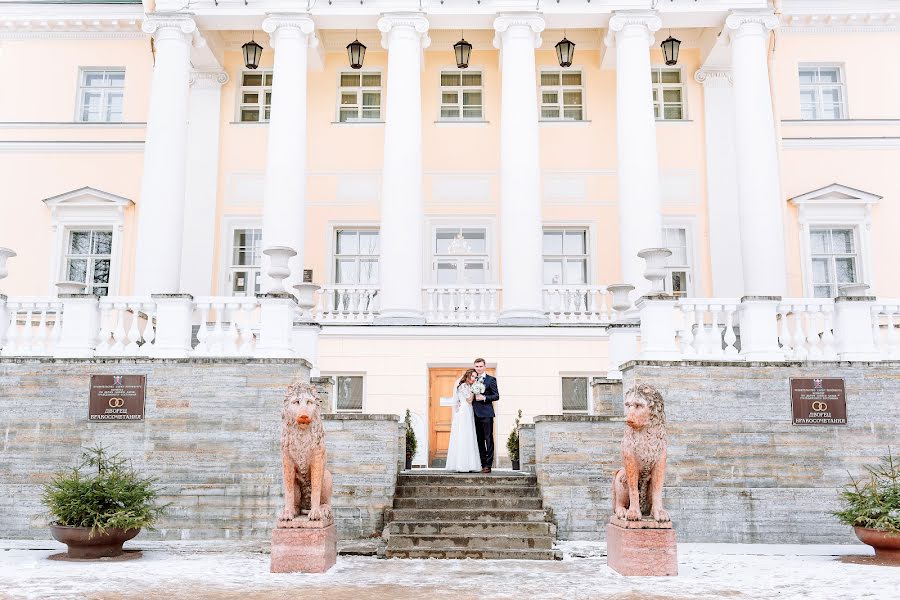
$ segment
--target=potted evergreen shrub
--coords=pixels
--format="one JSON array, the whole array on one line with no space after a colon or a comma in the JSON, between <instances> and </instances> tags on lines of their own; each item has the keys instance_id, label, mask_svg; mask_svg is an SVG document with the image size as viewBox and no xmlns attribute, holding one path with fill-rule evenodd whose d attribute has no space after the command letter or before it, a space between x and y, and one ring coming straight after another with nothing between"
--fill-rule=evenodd
<instances>
[{"instance_id":1,"label":"potted evergreen shrub","mask_svg":"<svg viewBox=\"0 0 900 600\"><path fill-rule=\"evenodd\" d=\"M417 440L411 421L411 414L409 409L407 409L405 415L404 422L406 426L406 446L405 467L406 471L412 468L412 461L417 449Z\"/></svg>"},{"instance_id":2,"label":"potted evergreen shrub","mask_svg":"<svg viewBox=\"0 0 900 600\"><path fill-rule=\"evenodd\" d=\"M518 411L514 426L508 437L506 444L508 454L512 463L512 470L520 470L519 440L518 429L522 413L521 409Z\"/></svg>"},{"instance_id":3,"label":"potted evergreen shrub","mask_svg":"<svg viewBox=\"0 0 900 600\"><path fill-rule=\"evenodd\" d=\"M159 491L155 484L156 479L140 477L127 461L117 454L111 455L101 445L83 451L81 464L67 471L58 472L43 488L42 501L51 516L50 531L55 539L67 545L69 558L88 559L119 556L123 553L122 544L135 537L143 527L152 527L168 505L159 506L157 502Z\"/></svg>"},{"instance_id":4,"label":"potted evergreen shrub","mask_svg":"<svg viewBox=\"0 0 900 600\"><path fill-rule=\"evenodd\" d=\"M850 483L844 486L841 496L843 503L842 510L832 513L843 523L853 527L856 535L862 542L874 548L876 556L893 563L900 564L900 460L894 459L889 448L889 454L881 458L878 464L865 466L869 476L862 480L856 480L851 476Z\"/></svg>"}]
</instances>

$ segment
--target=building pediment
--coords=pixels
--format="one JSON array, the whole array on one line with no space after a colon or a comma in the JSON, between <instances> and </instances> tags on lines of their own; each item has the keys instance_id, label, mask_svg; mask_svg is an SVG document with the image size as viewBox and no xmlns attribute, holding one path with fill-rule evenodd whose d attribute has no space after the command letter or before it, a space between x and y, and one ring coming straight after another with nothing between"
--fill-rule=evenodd
<instances>
[{"instance_id":1,"label":"building pediment","mask_svg":"<svg viewBox=\"0 0 900 600\"><path fill-rule=\"evenodd\" d=\"M870 205L875 204L883 197L878 195L867 192L837 183L833 183L825 187L814 190L790 199L791 203L798 206L823 205L829 204L846 205Z\"/></svg>"},{"instance_id":2,"label":"building pediment","mask_svg":"<svg viewBox=\"0 0 900 600\"><path fill-rule=\"evenodd\" d=\"M120 213L134 204L133 200L87 186L41 200L48 206L54 215L62 211L67 212L71 211L101 213Z\"/></svg>"}]
</instances>

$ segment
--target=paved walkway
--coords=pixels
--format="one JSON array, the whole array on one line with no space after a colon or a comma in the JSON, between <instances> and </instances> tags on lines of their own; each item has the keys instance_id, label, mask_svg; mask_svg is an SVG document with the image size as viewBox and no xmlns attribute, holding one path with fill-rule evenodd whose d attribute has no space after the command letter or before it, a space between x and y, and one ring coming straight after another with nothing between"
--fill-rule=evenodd
<instances>
[{"instance_id":1,"label":"paved walkway","mask_svg":"<svg viewBox=\"0 0 900 600\"><path fill-rule=\"evenodd\" d=\"M900 567L878 566L867 546L795 546L703 544L679 544L679 577L670 578L625 578L606 567L604 544L563 542L564 561L383 560L361 556L340 556L334 569L323 575L269 574L269 555L259 551L260 544L246 544L149 542L136 540L125 546L143 549L143 557L133 561L82 563L53 561L46 559L64 548L49 541L0 541L0 598L119 600L126 599L204 600L234 598L268 600L284 599L339 600L472 599L499 598L538 600L556 598L573 599L648 600L727 599L900 600Z\"/></svg>"}]
</instances>

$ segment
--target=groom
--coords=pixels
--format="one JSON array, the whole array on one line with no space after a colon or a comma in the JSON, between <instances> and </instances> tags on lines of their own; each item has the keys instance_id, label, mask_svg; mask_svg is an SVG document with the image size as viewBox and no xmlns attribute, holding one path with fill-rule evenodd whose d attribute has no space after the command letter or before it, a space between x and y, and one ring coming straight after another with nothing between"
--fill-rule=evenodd
<instances>
[{"instance_id":1,"label":"groom","mask_svg":"<svg viewBox=\"0 0 900 600\"><path fill-rule=\"evenodd\" d=\"M490 473L494 457L493 426L493 420L495 415L492 403L500 399L496 378L485 373L486 364L484 358L476 358L474 362L474 369L480 382L484 384L484 393L475 395L473 405L476 435L482 467L482 473Z\"/></svg>"}]
</instances>

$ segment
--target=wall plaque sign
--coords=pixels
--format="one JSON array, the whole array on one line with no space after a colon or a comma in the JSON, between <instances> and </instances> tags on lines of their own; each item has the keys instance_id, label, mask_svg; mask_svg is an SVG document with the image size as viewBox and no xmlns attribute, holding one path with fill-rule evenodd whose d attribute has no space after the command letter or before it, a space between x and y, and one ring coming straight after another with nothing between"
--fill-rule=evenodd
<instances>
[{"instance_id":1,"label":"wall plaque sign","mask_svg":"<svg viewBox=\"0 0 900 600\"><path fill-rule=\"evenodd\" d=\"M144 419L144 408L146 379L146 375L92 375L90 381L89 404L89 421L139 421Z\"/></svg>"},{"instance_id":2,"label":"wall plaque sign","mask_svg":"<svg viewBox=\"0 0 900 600\"><path fill-rule=\"evenodd\" d=\"M847 425L847 418L844 378L791 378L790 383L793 420L793 425Z\"/></svg>"}]
</instances>

